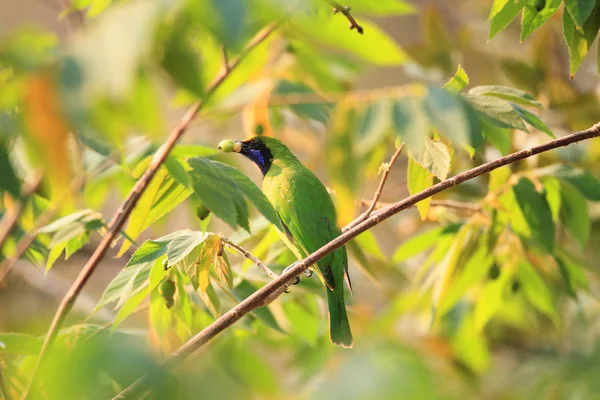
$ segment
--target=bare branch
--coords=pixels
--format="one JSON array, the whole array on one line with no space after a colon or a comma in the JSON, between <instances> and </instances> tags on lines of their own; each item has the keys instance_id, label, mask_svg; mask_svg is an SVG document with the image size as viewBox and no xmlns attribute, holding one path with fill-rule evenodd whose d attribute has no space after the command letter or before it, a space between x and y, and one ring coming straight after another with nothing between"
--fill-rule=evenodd
<instances>
[{"instance_id":1,"label":"bare branch","mask_svg":"<svg viewBox=\"0 0 600 400\"><path fill-rule=\"evenodd\" d=\"M32 374L31 380L21 399L26 399L36 382L37 374L65 319L83 288L103 258L113 241L117 236L143 193L156 173L180 138L185 132L192 121L204 105L203 101L198 101L188 110L171 133L167 140L156 152L150 164L142 176L136 183L109 223L109 232L104 237L61 302L51 324ZM228 68L224 69L208 86L205 97L209 98L221 85L229 75L231 70L237 67L249 52L265 40L278 27L280 23L273 23L261 31L251 40L240 54L230 62Z\"/></svg>"},{"instance_id":2,"label":"bare branch","mask_svg":"<svg viewBox=\"0 0 600 400\"><path fill-rule=\"evenodd\" d=\"M414 195L410 196L379 211L358 225L339 236L304 259L296 263L276 280L269 283L224 314L214 322L196 335L172 354L153 372L139 379L116 396L112 400L131 398L162 378L166 371L174 367L244 316L273 298L273 293L280 291L283 286L287 285L307 268L360 234L396 214L424 200L464 182L514 162L525 159L534 155L582 141L600 136L600 122L589 129L566 136L539 146L532 147L486 163L438 183Z\"/></svg>"},{"instance_id":3,"label":"bare branch","mask_svg":"<svg viewBox=\"0 0 600 400\"><path fill-rule=\"evenodd\" d=\"M270 279L275 280L279 278L279 276L273 272L270 268L263 263L257 258L249 252L240 246L234 243L223 237L221 237L221 241L227 246L237 251L246 258L253 262L257 266L265 272L265 273Z\"/></svg>"},{"instance_id":4,"label":"bare branch","mask_svg":"<svg viewBox=\"0 0 600 400\"><path fill-rule=\"evenodd\" d=\"M362 26L358 24L352 15L350 7L345 7L334 1L329 0L325 0L333 7L334 14L341 13L347 18L349 22L349 26L350 30L356 29L359 34L363 34L364 30Z\"/></svg>"},{"instance_id":5,"label":"bare branch","mask_svg":"<svg viewBox=\"0 0 600 400\"><path fill-rule=\"evenodd\" d=\"M453 209L459 211L473 213L481 211L481 207L478 203L463 202L451 200L431 200L430 207L441 207ZM380 209L388 207L394 203L377 202L374 209ZM372 203L372 200L362 198L359 203L363 206L369 207Z\"/></svg>"},{"instance_id":6,"label":"bare branch","mask_svg":"<svg viewBox=\"0 0 600 400\"><path fill-rule=\"evenodd\" d=\"M372 212L375 208L378 202L389 174L393 166L400 155L404 147L404 143L402 143L396 150L389 162L383 165L383 173L378 187L375 192L373 199L365 212L345 227L344 227L343 231L346 231L359 224L370 216Z\"/></svg>"}]
</instances>

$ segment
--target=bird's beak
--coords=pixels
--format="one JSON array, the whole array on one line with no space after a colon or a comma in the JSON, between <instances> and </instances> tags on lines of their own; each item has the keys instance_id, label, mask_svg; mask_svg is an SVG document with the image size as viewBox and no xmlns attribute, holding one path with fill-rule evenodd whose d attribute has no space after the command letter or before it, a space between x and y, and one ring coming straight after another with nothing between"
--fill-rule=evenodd
<instances>
[{"instance_id":1,"label":"bird's beak","mask_svg":"<svg viewBox=\"0 0 600 400\"><path fill-rule=\"evenodd\" d=\"M219 144L217 148L221 151L228 153L233 152L240 153L242 149L242 141L224 140L219 143Z\"/></svg>"}]
</instances>

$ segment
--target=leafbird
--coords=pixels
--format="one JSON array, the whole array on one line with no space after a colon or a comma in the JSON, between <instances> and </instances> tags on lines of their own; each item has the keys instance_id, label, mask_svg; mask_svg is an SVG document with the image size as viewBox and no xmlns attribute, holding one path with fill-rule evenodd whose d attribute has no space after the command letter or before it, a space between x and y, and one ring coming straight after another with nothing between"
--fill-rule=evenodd
<instances>
[{"instance_id":1,"label":"leafbird","mask_svg":"<svg viewBox=\"0 0 600 400\"><path fill-rule=\"evenodd\" d=\"M224 152L235 152L241 154L255 163L263 174L262 190L275 209L280 219L283 231L278 228L277 231L282 240L299 259L303 259L340 235L341 232L336 223L336 211L328 192L320 180L296 158L288 148L278 139L265 136L258 136L242 141L224 140L218 144L218 149ZM353 339L346 311L344 297L344 281L352 292L348 271L348 261L345 247L340 247L320 260L312 267L326 287L329 314L330 336L332 342L343 347L352 347Z\"/></svg>"}]
</instances>

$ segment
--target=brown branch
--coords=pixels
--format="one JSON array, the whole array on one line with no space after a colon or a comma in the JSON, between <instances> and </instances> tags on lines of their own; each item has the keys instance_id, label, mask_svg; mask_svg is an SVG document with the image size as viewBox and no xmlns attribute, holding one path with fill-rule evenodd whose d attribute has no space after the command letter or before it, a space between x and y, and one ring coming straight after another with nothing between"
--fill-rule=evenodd
<instances>
[{"instance_id":1,"label":"brown branch","mask_svg":"<svg viewBox=\"0 0 600 400\"><path fill-rule=\"evenodd\" d=\"M257 266L265 272L265 273L270 279L275 280L279 278L279 276L257 258L249 252L240 246L234 243L223 237L220 238L223 244L239 252L243 256L251 261Z\"/></svg>"},{"instance_id":2,"label":"brown branch","mask_svg":"<svg viewBox=\"0 0 600 400\"><path fill-rule=\"evenodd\" d=\"M537 154L585 140L596 137L600 137L600 122L587 130L575 133L539 146L532 147L486 163L443 181L389 206L374 214L357 226L347 231L296 264L281 275L277 280L270 282L223 315L183 345L169 357L153 372L139 379L116 396L112 400L130 398L159 380L164 376L165 371L169 370L192 354L216 336L254 309L265 305L272 297L275 292L280 291L283 286L287 285L307 268L360 234L396 214L424 200L464 182L504 166Z\"/></svg>"},{"instance_id":3,"label":"brown branch","mask_svg":"<svg viewBox=\"0 0 600 400\"><path fill-rule=\"evenodd\" d=\"M430 207L441 207L453 209L458 211L462 211L466 212L473 213L481 211L481 207L478 203L463 202L451 200L431 200ZM388 207L394 203L377 202L374 209L380 209ZM360 204L367 207L372 204L372 200L362 198L360 200Z\"/></svg>"},{"instance_id":4,"label":"brown branch","mask_svg":"<svg viewBox=\"0 0 600 400\"><path fill-rule=\"evenodd\" d=\"M353 221L345 227L343 229L344 232L359 224L370 216L377 204L381 195L389 174L393 166L400 155L404 147L404 143L402 143L396 150L389 162L383 165L383 173L379 184L376 190L373 198L371 202L366 211Z\"/></svg>"},{"instance_id":5,"label":"brown branch","mask_svg":"<svg viewBox=\"0 0 600 400\"><path fill-rule=\"evenodd\" d=\"M38 174L31 184L24 185L21 191L21 198L15 204L12 212L6 212L0 222L0 251L1 251L6 240L12 233L16 227L27 200L35 193L40 186L42 181L42 174Z\"/></svg>"},{"instance_id":6,"label":"brown branch","mask_svg":"<svg viewBox=\"0 0 600 400\"><path fill-rule=\"evenodd\" d=\"M349 22L349 26L350 30L356 29L359 34L363 34L364 30L362 26L358 24L354 18L351 13L351 7L345 7L341 5L335 1L330 0L326 0L333 8L334 14L341 13L346 17Z\"/></svg>"},{"instance_id":7,"label":"brown branch","mask_svg":"<svg viewBox=\"0 0 600 400\"><path fill-rule=\"evenodd\" d=\"M58 333L67 315L70 311L83 288L103 258L113 241L117 236L142 194L148 186L154 176L180 138L203 106L204 102L198 101L189 109L171 133L167 140L156 152L150 164L142 176L136 183L109 223L109 232L104 237L61 302L53 319L44 342L39 356L31 376L31 380L21 399L26 399L36 382L38 372L43 365L47 352L51 348ZM278 27L279 23L273 23L257 34L247 45L238 56L229 63L209 85L204 98L209 98L221 85L229 75L231 70L237 67L250 51L261 43Z\"/></svg>"}]
</instances>

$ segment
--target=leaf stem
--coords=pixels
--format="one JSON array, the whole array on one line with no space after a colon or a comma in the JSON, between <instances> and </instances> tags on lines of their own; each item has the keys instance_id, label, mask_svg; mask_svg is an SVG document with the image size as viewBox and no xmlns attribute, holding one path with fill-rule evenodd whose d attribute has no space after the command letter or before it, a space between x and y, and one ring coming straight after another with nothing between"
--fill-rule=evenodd
<instances>
[{"instance_id":1,"label":"leaf stem","mask_svg":"<svg viewBox=\"0 0 600 400\"><path fill-rule=\"evenodd\" d=\"M265 272L265 273L270 279L275 280L279 278L279 276L257 258L248 251L236 244L223 237L220 237L221 241L227 246L239 252L243 256L251 261L257 266Z\"/></svg>"}]
</instances>

